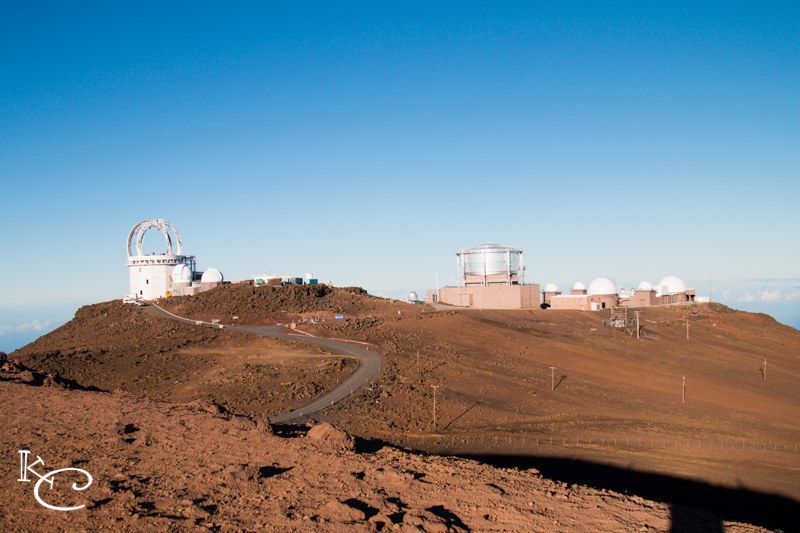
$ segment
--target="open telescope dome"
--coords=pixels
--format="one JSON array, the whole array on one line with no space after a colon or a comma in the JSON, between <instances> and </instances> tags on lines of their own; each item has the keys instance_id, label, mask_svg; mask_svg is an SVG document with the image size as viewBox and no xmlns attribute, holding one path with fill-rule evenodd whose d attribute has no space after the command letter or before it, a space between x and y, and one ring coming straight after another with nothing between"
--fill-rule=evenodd
<instances>
[{"instance_id":1,"label":"open telescope dome","mask_svg":"<svg viewBox=\"0 0 800 533\"><path fill-rule=\"evenodd\" d=\"M167 252L165 255L176 255L180 256L182 253L182 245L180 235L178 231L173 224L163 219L153 219L140 222L130 230L127 242L127 254L129 258L133 256L144 256L142 249L143 240L147 231L151 229L155 229L159 231L164 235L167 247ZM176 253L173 253L173 235L177 245ZM136 254L134 254L132 247L135 236L136 238Z\"/></svg>"}]
</instances>

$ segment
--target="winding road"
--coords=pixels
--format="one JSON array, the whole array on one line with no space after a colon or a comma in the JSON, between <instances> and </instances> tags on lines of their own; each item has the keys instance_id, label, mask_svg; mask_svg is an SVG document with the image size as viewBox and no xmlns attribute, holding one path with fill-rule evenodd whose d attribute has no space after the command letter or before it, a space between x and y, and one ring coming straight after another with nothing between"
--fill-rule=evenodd
<instances>
[{"instance_id":1,"label":"winding road","mask_svg":"<svg viewBox=\"0 0 800 533\"><path fill-rule=\"evenodd\" d=\"M154 304L150 304L153 313L159 316L195 325L209 327L222 327L228 330L254 334L279 339L290 340L315 345L331 352L351 356L357 359L359 364L355 371L332 390L312 401L308 404L292 411L269 417L271 423L282 423L313 414L325 408L333 405L345 399L365 384L380 371L382 360L380 355L365 348L342 341L334 339L287 333L283 326L243 326L219 325L178 316Z\"/></svg>"}]
</instances>

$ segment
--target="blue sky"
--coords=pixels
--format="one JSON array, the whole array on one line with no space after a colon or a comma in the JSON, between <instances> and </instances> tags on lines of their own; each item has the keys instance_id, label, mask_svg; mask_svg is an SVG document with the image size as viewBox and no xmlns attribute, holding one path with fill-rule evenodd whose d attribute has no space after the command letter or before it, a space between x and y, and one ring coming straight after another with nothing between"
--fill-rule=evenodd
<instances>
[{"instance_id":1,"label":"blue sky","mask_svg":"<svg viewBox=\"0 0 800 533\"><path fill-rule=\"evenodd\" d=\"M735 307L772 310L783 321L800 327L798 227L800 222L800 12L797 2L609 3L289 3L249 2L176 4L139 2L135 4L4 2L0 14L0 174L4 199L0 213L0 307L13 317L13 309L84 304L118 297L126 291L125 240L131 227L144 218L167 218L181 230L186 251L197 256L200 268L217 267L231 280L263 273L311 273L340 285L358 284L375 293L397 296L433 286L437 270L443 283L455 281L455 249L494 241L524 248L529 281L567 285L606 274L628 285L674 273L706 289L709 277L719 298ZM27 323L4 318L6 330Z\"/></svg>"}]
</instances>

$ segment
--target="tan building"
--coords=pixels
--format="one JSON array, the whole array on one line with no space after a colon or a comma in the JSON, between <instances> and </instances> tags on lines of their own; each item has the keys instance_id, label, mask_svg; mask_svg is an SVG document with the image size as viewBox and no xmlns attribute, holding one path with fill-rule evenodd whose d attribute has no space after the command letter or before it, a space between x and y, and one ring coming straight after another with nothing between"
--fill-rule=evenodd
<instances>
[{"instance_id":1,"label":"tan building","mask_svg":"<svg viewBox=\"0 0 800 533\"><path fill-rule=\"evenodd\" d=\"M637 307L647 307L690 303L695 301L696 295L696 290L687 288L684 282L676 276L665 276L656 287L646 281L640 283L638 288L629 292L624 289L618 290L615 282L609 278L605 277L594 278L587 288L580 282L576 282L568 295L545 292L545 301L549 304L551 309L566 309L586 311L608 309L616 306Z\"/></svg>"},{"instance_id":2,"label":"tan building","mask_svg":"<svg viewBox=\"0 0 800 533\"><path fill-rule=\"evenodd\" d=\"M539 284L519 285L502 285L494 284L486 286L444 287L436 291L432 289L428 290L426 302L431 303L436 302L456 306L480 309L536 309L540 307Z\"/></svg>"},{"instance_id":3,"label":"tan building","mask_svg":"<svg viewBox=\"0 0 800 533\"><path fill-rule=\"evenodd\" d=\"M561 291L559 290L558 286L552 283L548 283L542 293L542 303L549 307L552 305L551 301L553 296L561 295Z\"/></svg>"},{"instance_id":4,"label":"tan building","mask_svg":"<svg viewBox=\"0 0 800 533\"><path fill-rule=\"evenodd\" d=\"M618 297L616 283L608 277L598 277L593 280L586 289L582 283L578 282L574 285L569 295L553 295L550 300L551 309L565 309L586 311L606 309L618 305Z\"/></svg>"},{"instance_id":5,"label":"tan building","mask_svg":"<svg viewBox=\"0 0 800 533\"><path fill-rule=\"evenodd\" d=\"M696 295L696 289L687 288L684 282L676 276L671 275L662 278L658 285L654 287L648 281L642 281L636 290L632 290L629 296L621 301L619 304L630 307L646 307L690 303L695 301Z\"/></svg>"},{"instance_id":6,"label":"tan building","mask_svg":"<svg viewBox=\"0 0 800 533\"><path fill-rule=\"evenodd\" d=\"M540 305L539 284L524 284L525 268L522 263L522 249L495 244L487 244L457 251L458 286L433 289L429 290L426 297L428 303L440 303L463 307L483 309L538 309Z\"/></svg>"}]
</instances>

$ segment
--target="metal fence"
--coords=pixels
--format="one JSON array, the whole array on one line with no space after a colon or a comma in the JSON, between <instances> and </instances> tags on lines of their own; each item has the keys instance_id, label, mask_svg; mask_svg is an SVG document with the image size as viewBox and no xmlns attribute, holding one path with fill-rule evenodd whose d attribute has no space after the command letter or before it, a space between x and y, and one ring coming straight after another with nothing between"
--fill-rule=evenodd
<instances>
[{"instance_id":1,"label":"metal fence","mask_svg":"<svg viewBox=\"0 0 800 533\"><path fill-rule=\"evenodd\" d=\"M634 436L630 437L586 435L582 436L547 436L522 434L495 436L455 435L433 435L399 436L387 439L397 445L409 448L436 452L489 451L496 450L522 452L528 453L550 449L615 450L628 450L633 451L678 449L689 450L738 451L796 453L800 450L800 443L756 441L757 440L677 438Z\"/></svg>"}]
</instances>

